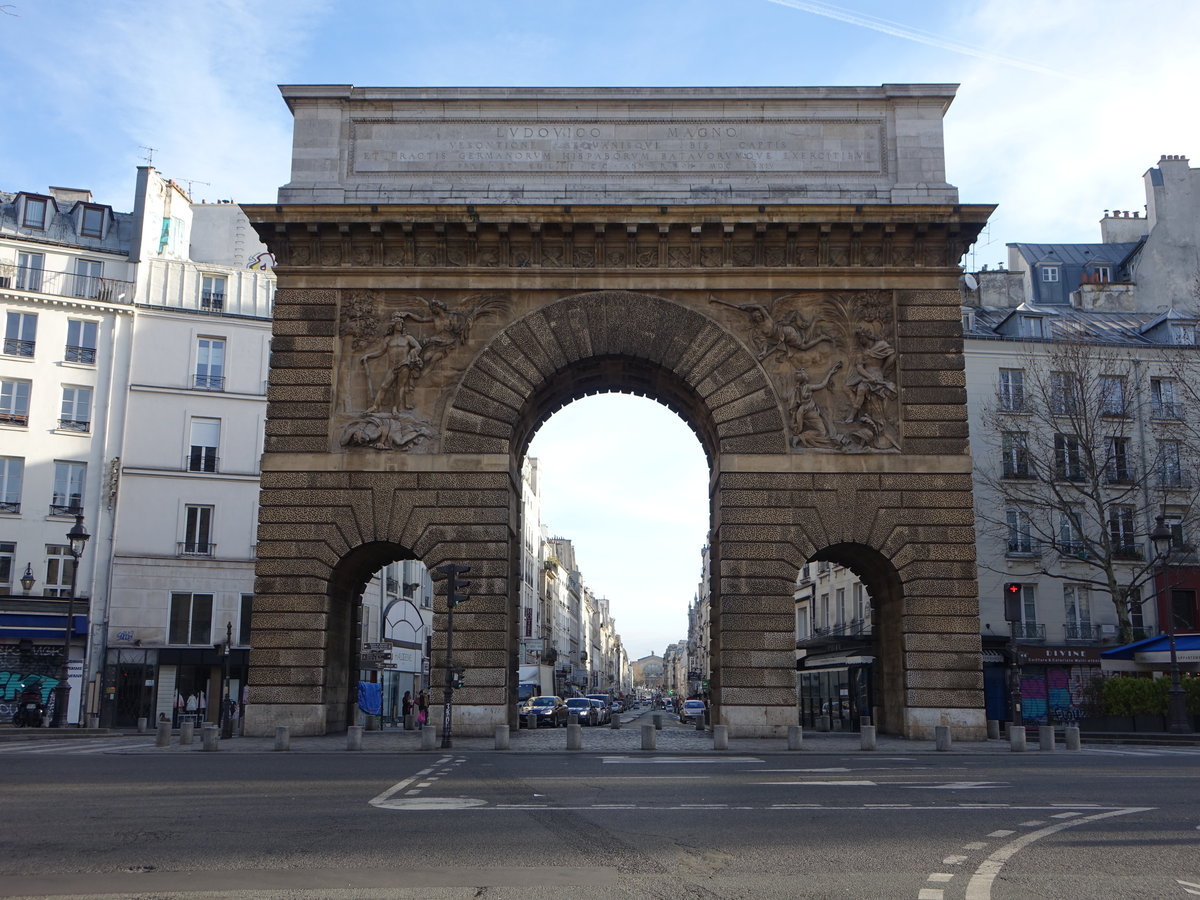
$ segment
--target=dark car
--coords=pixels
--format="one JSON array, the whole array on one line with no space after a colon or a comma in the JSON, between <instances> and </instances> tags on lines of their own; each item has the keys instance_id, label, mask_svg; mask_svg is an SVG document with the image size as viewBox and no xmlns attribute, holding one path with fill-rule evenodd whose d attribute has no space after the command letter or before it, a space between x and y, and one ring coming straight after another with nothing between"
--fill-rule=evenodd
<instances>
[{"instance_id":1,"label":"dark car","mask_svg":"<svg viewBox=\"0 0 1200 900\"><path fill-rule=\"evenodd\" d=\"M577 715L580 725L596 725L600 723L599 711L594 705L592 701L585 697L567 698L566 703L569 715Z\"/></svg>"},{"instance_id":2,"label":"dark car","mask_svg":"<svg viewBox=\"0 0 1200 900\"><path fill-rule=\"evenodd\" d=\"M535 727L540 727L545 724L551 727L565 727L567 723L568 709L563 699L556 696L539 696L531 698L522 708L521 715L528 721L531 716Z\"/></svg>"}]
</instances>

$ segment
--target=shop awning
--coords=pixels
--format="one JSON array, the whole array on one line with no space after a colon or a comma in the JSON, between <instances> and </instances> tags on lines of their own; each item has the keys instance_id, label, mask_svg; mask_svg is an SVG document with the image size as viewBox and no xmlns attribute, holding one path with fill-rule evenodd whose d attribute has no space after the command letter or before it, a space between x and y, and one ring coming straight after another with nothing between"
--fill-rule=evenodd
<instances>
[{"instance_id":1,"label":"shop awning","mask_svg":"<svg viewBox=\"0 0 1200 900\"><path fill-rule=\"evenodd\" d=\"M1166 664L1170 662L1170 637L1164 634L1148 638L1102 652L1100 658L1110 660L1130 660L1145 664ZM1200 633L1187 633L1175 635L1176 657L1179 662L1200 662Z\"/></svg>"}]
</instances>

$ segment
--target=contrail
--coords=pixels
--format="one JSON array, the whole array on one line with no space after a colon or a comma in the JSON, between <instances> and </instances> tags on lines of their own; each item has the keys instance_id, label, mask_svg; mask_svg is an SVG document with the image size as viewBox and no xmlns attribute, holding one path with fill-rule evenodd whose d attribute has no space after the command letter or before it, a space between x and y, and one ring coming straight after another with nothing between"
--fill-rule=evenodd
<instances>
[{"instance_id":1,"label":"contrail","mask_svg":"<svg viewBox=\"0 0 1200 900\"><path fill-rule=\"evenodd\" d=\"M1039 73L1082 82L1087 80L1067 73L1031 62L988 52L968 44L950 40L934 34L866 14L857 13L813 0L767 0L769 2L852 24L894 36L957 53Z\"/></svg>"}]
</instances>

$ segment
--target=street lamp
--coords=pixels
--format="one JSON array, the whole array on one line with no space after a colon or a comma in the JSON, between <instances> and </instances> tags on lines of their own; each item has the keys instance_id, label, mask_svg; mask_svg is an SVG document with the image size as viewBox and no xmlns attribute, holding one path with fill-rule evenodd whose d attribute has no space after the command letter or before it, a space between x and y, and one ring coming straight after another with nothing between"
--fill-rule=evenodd
<instances>
[{"instance_id":1,"label":"street lamp","mask_svg":"<svg viewBox=\"0 0 1200 900\"><path fill-rule=\"evenodd\" d=\"M25 571L19 580L25 595L29 595L36 581L31 567L31 563L27 562L27 566Z\"/></svg>"},{"instance_id":2,"label":"street lamp","mask_svg":"<svg viewBox=\"0 0 1200 900\"><path fill-rule=\"evenodd\" d=\"M73 560L70 582L70 594L68 598L67 616L64 635L61 683L55 687L55 710L51 727L65 727L67 723L67 710L69 702L70 688L68 677L70 647L73 629L74 607L76 597L79 562L90 536L83 524L84 516L80 513L75 513L76 521L68 533L68 551Z\"/></svg>"},{"instance_id":3,"label":"street lamp","mask_svg":"<svg viewBox=\"0 0 1200 900\"><path fill-rule=\"evenodd\" d=\"M232 624L230 620L227 624L226 639L221 647L222 659L222 684L220 694L220 706L218 720L222 739L228 739L232 737L232 719L230 707L229 684L229 668L232 639Z\"/></svg>"},{"instance_id":4,"label":"street lamp","mask_svg":"<svg viewBox=\"0 0 1200 900\"><path fill-rule=\"evenodd\" d=\"M1165 602L1160 608L1165 607L1169 642L1170 674L1171 683L1168 693L1169 700L1168 713L1168 732L1178 734L1191 734L1192 729L1186 704L1186 696L1181 684L1181 675L1177 656L1174 605L1167 576L1170 568L1168 561L1174 538L1171 530L1165 523L1165 516L1158 515L1150 538L1155 547L1156 557L1163 569L1163 578Z\"/></svg>"}]
</instances>

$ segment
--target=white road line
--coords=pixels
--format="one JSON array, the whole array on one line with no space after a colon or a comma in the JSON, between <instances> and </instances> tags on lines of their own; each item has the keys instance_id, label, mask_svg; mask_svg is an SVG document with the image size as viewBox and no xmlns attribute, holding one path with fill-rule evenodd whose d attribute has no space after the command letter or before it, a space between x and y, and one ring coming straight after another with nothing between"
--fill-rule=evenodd
<instances>
[{"instance_id":1,"label":"white road line","mask_svg":"<svg viewBox=\"0 0 1200 900\"><path fill-rule=\"evenodd\" d=\"M955 876L951 873L932 873L927 880L934 883L941 883L950 882Z\"/></svg>"},{"instance_id":2,"label":"white road line","mask_svg":"<svg viewBox=\"0 0 1200 900\"><path fill-rule=\"evenodd\" d=\"M918 891L917 900L943 900L945 892L941 889L923 888Z\"/></svg>"},{"instance_id":3,"label":"white road line","mask_svg":"<svg viewBox=\"0 0 1200 900\"><path fill-rule=\"evenodd\" d=\"M1132 813L1148 811L1152 808L1122 808L1079 818L1075 818L1028 833L1001 847L984 860L970 879L965 896L965 900L990 900L992 884L1006 862L1020 850L1032 842L1067 828L1108 818Z\"/></svg>"},{"instance_id":4,"label":"white road line","mask_svg":"<svg viewBox=\"0 0 1200 900\"><path fill-rule=\"evenodd\" d=\"M1045 820L1031 820L1025 822L1019 823L1019 827L1036 827L1041 826L1046 824Z\"/></svg>"},{"instance_id":5,"label":"white road line","mask_svg":"<svg viewBox=\"0 0 1200 900\"><path fill-rule=\"evenodd\" d=\"M373 805L377 806L385 802L395 794L403 790L418 780L427 776L439 766L448 761L451 757L444 757L432 766L419 772L412 776L394 785L387 790L368 801L369 805Z\"/></svg>"},{"instance_id":6,"label":"white road line","mask_svg":"<svg viewBox=\"0 0 1200 900\"><path fill-rule=\"evenodd\" d=\"M1057 814L1050 816L1050 818L1059 819L1067 819L1077 817L1081 815L1081 813L1072 811L1073 812L1066 812Z\"/></svg>"},{"instance_id":7,"label":"white road line","mask_svg":"<svg viewBox=\"0 0 1200 900\"><path fill-rule=\"evenodd\" d=\"M759 782L753 783L757 786L873 786L878 786L877 782L862 780L843 780L831 781L796 781L774 782Z\"/></svg>"},{"instance_id":8,"label":"white road line","mask_svg":"<svg viewBox=\"0 0 1200 900\"><path fill-rule=\"evenodd\" d=\"M971 842L963 845L962 849L972 851L985 849L987 846L987 842Z\"/></svg>"},{"instance_id":9,"label":"white road line","mask_svg":"<svg viewBox=\"0 0 1200 900\"><path fill-rule=\"evenodd\" d=\"M1016 833L1015 831L1006 829L999 829L988 834L987 836L993 838L998 838L1011 836L1011 835Z\"/></svg>"},{"instance_id":10,"label":"white road line","mask_svg":"<svg viewBox=\"0 0 1200 900\"><path fill-rule=\"evenodd\" d=\"M960 865L968 859L968 856L958 855L954 855L946 858L942 861L944 865Z\"/></svg>"},{"instance_id":11,"label":"white road line","mask_svg":"<svg viewBox=\"0 0 1200 900\"><path fill-rule=\"evenodd\" d=\"M601 758L602 764L748 764L752 763L761 764L763 760L752 757L665 757L636 758L621 756L606 756Z\"/></svg>"}]
</instances>

